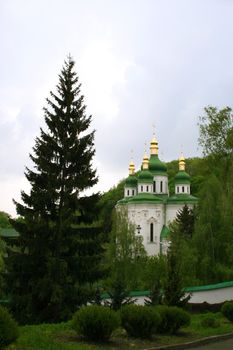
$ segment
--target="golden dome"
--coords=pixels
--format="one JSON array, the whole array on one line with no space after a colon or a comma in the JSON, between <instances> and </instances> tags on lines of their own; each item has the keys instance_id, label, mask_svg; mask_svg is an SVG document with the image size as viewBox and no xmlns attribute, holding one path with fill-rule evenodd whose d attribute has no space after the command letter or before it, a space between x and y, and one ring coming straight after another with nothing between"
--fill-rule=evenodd
<instances>
[{"instance_id":1,"label":"golden dome","mask_svg":"<svg viewBox=\"0 0 233 350\"><path fill-rule=\"evenodd\" d=\"M129 175L134 175L135 173L135 165L133 161L134 160L131 160L129 166Z\"/></svg>"},{"instance_id":2,"label":"golden dome","mask_svg":"<svg viewBox=\"0 0 233 350\"><path fill-rule=\"evenodd\" d=\"M181 171L185 171L185 159L183 155L183 152L179 158L179 170Z\"/></svg>"},{"instance_id":3,"label":"golden dome","mask_svg":"<svg viewBox=\"0 0 233 350\"><path fill-rule=\"evenodd\" d=\"M146 153L145 151L142 164L142 167L144 170L149 168L149 159Z\"/></svg>"},{"instance_id":4,"label":"golden dome","mask_svg":"<svg viewBox=\"0 0 233 350\"><path fill-rule=\"evenodd\" d=\"M158 142L155 137L155 135L153 135L153 138L150 143L150 153L154 155L158 155Z\"/></svg>"}]
</instances>

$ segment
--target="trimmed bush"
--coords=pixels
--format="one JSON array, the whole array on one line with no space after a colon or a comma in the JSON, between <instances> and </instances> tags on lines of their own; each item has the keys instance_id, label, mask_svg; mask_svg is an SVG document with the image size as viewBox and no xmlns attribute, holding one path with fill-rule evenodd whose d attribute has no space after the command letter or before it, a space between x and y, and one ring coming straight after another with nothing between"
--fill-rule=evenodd
<instances>
[{"instance_id":1,"label":"trimmed bush","mask_svg":"<svg viewBox=\"0 0 233 350\"><path fill-rule=\"evenodd\" d=\"M154 332L155 333L158 326L160 322L160 315L156 312L155 308L146 306L136 305L126 305L121 310L121 320L122 326L127 332L129 336L140 338L150 338Z\"/></svg>"},{"instance_id":2,"label":"trimmed bush","mask_svg":"<svg viewBox=\"0 0 233 350\"><path fill-rule=\"evenodd\" d=\"M202 320L201 321L201 326L207 328L216 328L220 326L220 323L218 319L216 319L216 315L215 315L211 313L204 315Z\"/></svg>"},{"instance_id":3,"label":"trimmed bush","mask_svg":"<svg viewBox=\"0 0 233 350\"><path fill-rule=\"evenodd\" d=\"M12 317L6 308L0 306L0 349L4 348L4 347L9 345L15 341L18 338L19 334L18 330L18 326L16 322Z\"/></svg>"},{"instance_id":4,"label":"trimmed bush","mask_svg":"<svg viewBox=\"0 0 233 350\"><path fill-rule=\"evenodd\" d=\"M165 333L174 334L182 327L188 326L190 323L191 319L190 314L182 309L175 306L171 306L161 305L154 308L158 311L159 315L160 313L161 321L158 328L159 333Z\"/></svg>"},{"instance_id":5,"label":"trimmed bush","mask_svg":"<svg viewBox=\"0 0 233 350\"><path fill-rule=\"evenodd\" d=\"M233 301L231 301L224 303L224 304L221 309L222 314L230 321L233 322Z\"/></svg>"},{"instance_id":6,"label":"trimmed bush","mask_svg":"<svg viewBox=\"0 0 233 350\"><path fill-rule=\"evenodd\" d=\"M72 322L72 327L77 333L83 337L88 340L97 341L107 341L110 337L113 331L120 326L120 319L118 314L114 311L106 307L102 306L94 305L89 306L83 306L74 314Z\"/></svg>"}]
</instances>

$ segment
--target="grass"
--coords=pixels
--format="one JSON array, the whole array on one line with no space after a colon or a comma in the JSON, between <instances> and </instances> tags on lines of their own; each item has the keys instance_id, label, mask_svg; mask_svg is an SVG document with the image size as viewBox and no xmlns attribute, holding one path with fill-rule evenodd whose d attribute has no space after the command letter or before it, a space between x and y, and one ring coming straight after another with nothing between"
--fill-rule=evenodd
<instances>
[{"instance_id":1,"label":"grass","mask_svg":"<svg viewBox=\"0 0 233 350\"><path fill-rule=\"evenodd\" d=\"M106 344L96 344L84 342L70 327L70 323L52 324L45 324L34 326L26 326L20 327L20 336L16 343L8 347L7 350L126 350L130 349L137 350L154 347L162 345L166 345L177 344L199 339L209 336L229 333L233 332L233 324L226 320L220 313L213 314L219 321L219 327L215 328L205 328L201 326L201 321L206 314L192 315L191 326L182 329L178 334L173 336L167 335L156 335L150 340L143 340L128 338L124 330L118 329L113 335L110 341Z\"/></svg>"}]
</instances>

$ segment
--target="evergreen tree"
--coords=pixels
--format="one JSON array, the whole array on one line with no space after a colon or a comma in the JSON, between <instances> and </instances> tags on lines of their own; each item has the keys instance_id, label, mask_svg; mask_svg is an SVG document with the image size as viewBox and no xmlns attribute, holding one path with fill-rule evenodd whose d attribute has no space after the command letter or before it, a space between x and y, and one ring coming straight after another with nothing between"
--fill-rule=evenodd
<instances>
[{"instance_id":1,"label":"evergreen tree","mask_svg":"<svg viewBox=\"0 0 233 350\"><path fill-rule=\"evenodd\" d=\"M96 171L92 168L92 159L94 155L94 132L88 132L91 121L91 116L86 116L85 111L84 99L80 92L80 86L77 75L74 70L74 61L69 56L60 74L56 93L50 92L51 98L47 100L48 105L44 110L47 130L40 130L40 137L37 137L30 157L35 165L33 171L27 168L25 174L31 185L30 194L21 193L23 204L15 202L17 212L23 219L19 221L12 221L13 226L20 234L17 248L10 252L7 260L8 272L8 289L13 303L12 307L18 319L23 322L57 321L67 319L80 304L87 302L89 296L89 286L97 280L101 274L99 263L102 250L101 243L100 229L90 225L96 217L98 194L87 197L82 197L82 192L97 183Z\"/></svg>"},{"instance_id":2,"label":"evergreen tree","mask_svg":"<svg viewBox=\"0 0 233 350\"><path fill-rule=\"evenodd\" d=\"M186 239L187 238L191 238L193 234L194 228L194 210L188 207L186 203L183 208L179 210L176 217L176 221L179 227L179 229Z\"/></svg>"}]
</instances>

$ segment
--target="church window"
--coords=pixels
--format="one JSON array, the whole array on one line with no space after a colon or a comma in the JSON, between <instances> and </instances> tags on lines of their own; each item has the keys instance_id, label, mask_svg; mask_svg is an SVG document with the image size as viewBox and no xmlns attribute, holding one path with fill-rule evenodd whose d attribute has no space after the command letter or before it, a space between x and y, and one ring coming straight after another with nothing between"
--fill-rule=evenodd
<instances>
[{"instance_id":1,"label":"church window","mask_svg":"<svg viewBox=\"0 0 233 350\"><path fill-rule=\"evenodd\" d=\"M153 191L155 194L156 190L156 181L153 181Z\"/></svg>"},{"instance_id":2,"label":"church window","mask_svg":"<svg viewBox=\"0 0 233 350\"><path fill-rule=\"evenodd\" d=\"M182 190L183 194L185 190L184 187L185 186L182 186Z\"/></svg>"},{"instance_id":3,"label":"church window","mask_svg":"<svg viewBox=\"0 0 233 350\"><path fill-rule=\"evenodd\" d=\"M132 190L132 194L134 197L134 190Z\"/></svg>"},{"instance_id":4,"label":"church window","mask_svg":"<svg viewBox=\"0 0 233 350\"><path fill-rule=\"evenodd\" d=\"M179 186L177 186L177 193L179 193Z\"/></svg>"},{"instance_id":5,"label":"church window","mask_svg":"<svg viewBox=\"0 0 233 350\"><path fill-rule=\"evenodd\" d=\"M150 242L153 242L154 240L154 227L152 222L150 225Z\"/></svg>"},{"instance_id":6,"label":"church window","mask_svg":"<svg viewBox=\"0 0 233 350\"><path fill-rule=\"evenodd\" d=\"M146 191L149 192L149 186L146 186Z\"/></svg>"},{"instance_id":7,"label":"church window","mask_svg":"<svg viewBox=\"0 0 233 350\"><path fill-rule=\"evenodd\" d=\"M141 192L143 192L143 186L141 186Z\"/></svg>"},{"instance_id":8,"label":"church window","mask_svg":"<svg viewBox=\"0 0 233 350\"><path fill-rule=\"evenodd\" d=\"M160 192L163 192L163 182L161 180L160 185Z\"/></svg>"},{"instance_id":9,"label":"church window","mask_svg":"<svg viewBox=\"0 0 233 350\"><path fill-rule=\"evenodd\" d=\"M127 194L129 197L129 190L127 190Z\"/></svg>"}]
</instances>

